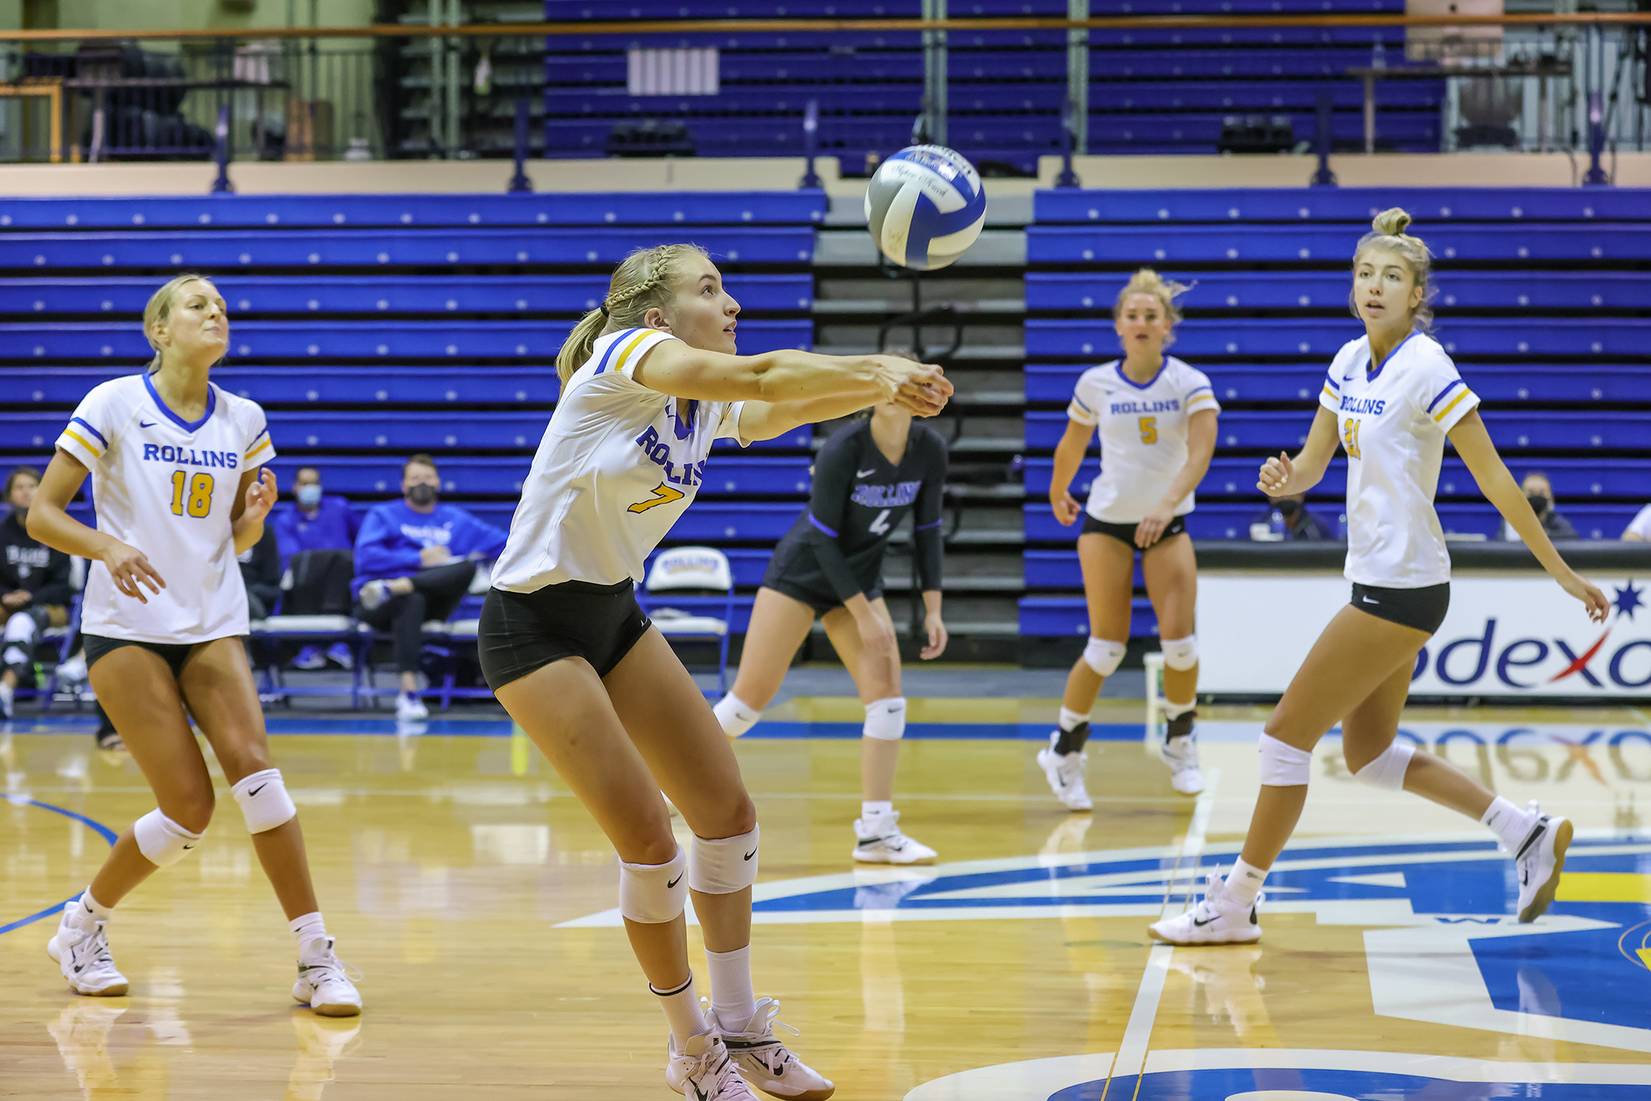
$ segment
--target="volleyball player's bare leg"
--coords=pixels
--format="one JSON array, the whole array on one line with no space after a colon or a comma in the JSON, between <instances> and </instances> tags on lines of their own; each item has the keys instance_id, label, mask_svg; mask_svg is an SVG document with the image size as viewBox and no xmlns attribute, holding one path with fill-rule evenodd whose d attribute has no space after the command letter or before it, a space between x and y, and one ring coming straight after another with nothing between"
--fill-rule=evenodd
<instances>
[{"instance_id":1,"label":"volleyball player's bare leg","mask_svg":"<svg viewBox=\"0 0 1651 1101\"><path fill-rule=\"evenodd\" d=\"M651 627L603 680L617 718L646 765L650 779L670 797L695 836L689 875L690 894L708 952L713 1023L746 1080L770 1093L807 1101L822 1101L834 1090L830 1082L800 1061L774 1037L772 1023L780 1005L775 1000L755 998L750 975L751 897L759 863L757 818L730 743L695 682L659 631ZM687 981L685 956L678 981ZM654 983L656 991L675 989ZM656 789L652 797L664 811Z\"/></svg>"},{"instance_id":2,"label":"volleyball player's bare leg","mask_svg":"<svg viewBox=\"0 0 1651 1101\"><path fill-rule=\"evenodd\" d=\"M732 691L714 709L725 732L732 736L744 735L756 722L762 712L779 692L792 660L807 637L815 618L813 608L775 589L760 587L757 591Z\"/></svg>"},{"instance_id":3,"label":"volleyball player's bare leg","mask_svg":"<svg viewBox=\"0 0 1651 1101\"><path fill-rule=\"evenodd\" d=\"M1142 570L1147 592L1156 613L1164 662L1163 681L1164 711L1168 724L1160 755L1171 771L1173 787L1182 794L1198 794L1204 787L1193 729L1199 672L1195 632L1197 584L1196 559L1191 537L1183 533L1156 542L1142 552Z\"/></svg>"},{"instance_id":4,"label":"volleyball player's bare leg","mask_svg":"<svg viewBox=\"0 0 1651 1101\"><path fill-rule=\"evenodd\" d=\"M839 606L821 618L830 642L854 681L866 715L861 742L862 812L855 824L856 838L855 859L867 863L920 864L933 862L938 855L934 849L905 835L898 825L899 817L893 806L895 778L906 720L901 664L897 645L882 652L866 647L852 613ZM868 601L871 611L893 638L893 622L884 597Z\"/></svg>"},{"instance_id":5,"label":"volleyball player's bare leg","mask_svg":"<svg viewBox=\"0 0 1651 1101\"><path fill-rule=\"evenodd\" d=\"M292 997L325 1016L354 1016L361 1011L361 997L334 952L334 940L328 933L316 898L300 822L281 773L272 763L263 716L242 638L216 639L193 648L178 678L183 698L217 757L253 842L256 853L298 944L298 975Z\"/></svg>"},{"instance_id":6,"label":"volleyball player's bare leg","mask_svg":"<svg viewBox=\"0 0 1651 1101\"><path fill-rule=\"evenodd\" d=\"M1038 751L1037 758L1053 793L1069 810L1088 811L1093 807L1084 778L1090 712L1105 680L1123 660L1129 636L1133 590L1134 547L1110 536L1092 532L1078 536L1077 544L1089 620L1089 636L1085 649L1073 665L1066 680L1057 730L1051 734L1050 745Z\"/></svg>"}]
</instances>

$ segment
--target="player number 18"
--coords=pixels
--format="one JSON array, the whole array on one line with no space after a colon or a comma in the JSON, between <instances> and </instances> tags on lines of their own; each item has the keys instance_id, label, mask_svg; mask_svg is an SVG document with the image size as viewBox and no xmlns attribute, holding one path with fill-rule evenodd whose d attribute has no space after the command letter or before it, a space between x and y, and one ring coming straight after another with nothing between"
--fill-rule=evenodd
<instances>
[{"instance_id":1,"label":"player number 18","mask_svg":"<svg viewBox=\"0 0 1651 1101\"><path fill-rule=\"evenodd\" d=\"M186 470L174 470L171 479L173 491L171 510L174 515L181 516L187 515L194 518L204 518L210 514L215 485L213 475L200 471L191 478Z\"/></svg>"},{"instance_id":2,"label":"player number 18","mask_svg":"<svg viewBox=\"0 0 1651 1101\"><path fill-rule=\"evenodd\" d=\"M1354 459L1361 458L1359 436L1360 421L1355 418L1349 418L1345 423L1343 431L1343 440L1346 452L1349 457Z\"/></svg>"}]
</instances>

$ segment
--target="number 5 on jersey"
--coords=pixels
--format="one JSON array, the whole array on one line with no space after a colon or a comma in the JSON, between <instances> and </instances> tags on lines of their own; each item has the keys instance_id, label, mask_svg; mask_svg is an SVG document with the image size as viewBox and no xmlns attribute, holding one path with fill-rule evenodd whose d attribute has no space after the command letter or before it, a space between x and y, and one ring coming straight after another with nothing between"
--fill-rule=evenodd
<instances>
[{"instance_id":1,"label":"number 5 on jersey","mask_svg":"<svg viewBox=\"0 0 1651 1101\"><path fill-rule=\"evenodd\" d=\"M1139 436L1141 443L1150 445L1158 442L1158 430L1156 424L1156 416L1140 416L1138 420Z\"/></svg>"},{"instance_id":2,"label":"number 5 on jersey","mask_svg":"<svg viewBox=\"0 0 1651 1101\"><path fill-rule=\"evenodd\" d=\"M191 480L187 471L180 469L174 471L171 477L173 492L171 511L174 515L181 516L187 515L193 518L204 518L210 514L215 483L212 474L198 471Z\"/></svg>"},{"instance_id":3,"label":"number 5 on jersey","mask_svg":"<svg viewBox=\"0 0 1651 1101\"><path fill-rule=\"evenodd\" d=\"M1345 424L1343 432L1343 440L1345 449L1348 456L1355 459L1361 458L1359 439L1360 420L1350 417Z\"/></svg>"}]
</instances>

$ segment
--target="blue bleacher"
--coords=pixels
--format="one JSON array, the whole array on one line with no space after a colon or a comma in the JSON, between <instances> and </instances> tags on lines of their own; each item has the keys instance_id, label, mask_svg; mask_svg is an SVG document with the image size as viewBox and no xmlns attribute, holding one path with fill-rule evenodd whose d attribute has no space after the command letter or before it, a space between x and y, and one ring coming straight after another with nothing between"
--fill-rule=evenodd
<instances>
[{"instance_id":1,"label":"blue bleacher","mask_svg":"<svg viewBox=\"0 0 1651 1101\"><path fill-rule=\"evenodd\" d=\"M1436 222L1611 221L1615 220L1646 221L1651 215L1643 189L1477 188L1418 187L1401 189L1377 188L1118 190L1052 189L1034 193L1034 220L1039 226L1086 223L1175 223L1333 222L1353 224L1362 232L1374 214L1399 202L1418 219L1417 232L1431 239L1430 226ZM1525 230L1504 225L1503 232L1515 238ZM1352 240L1340 251L1350 257Z\"/></svg>"}]
</instances>

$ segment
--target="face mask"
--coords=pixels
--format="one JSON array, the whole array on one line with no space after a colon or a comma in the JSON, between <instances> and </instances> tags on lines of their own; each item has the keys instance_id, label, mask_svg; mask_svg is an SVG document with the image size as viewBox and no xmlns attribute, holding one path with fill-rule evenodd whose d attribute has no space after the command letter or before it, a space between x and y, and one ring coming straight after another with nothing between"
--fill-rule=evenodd
<instances>
[{"instance_id":1,"label":"face mask","mask_svg":"<svg viewBox=\"0 0 1651 1101\"><path fill-rule=\"evenodd\" d=\"M1545 512L1550 508L1552 503L1550 498L1538 493L1527 494L1527 499L1534 511L1540 515Z\"/></svg>"},{"instance_id":2,"label":"face mask","mask_svg":"<svg viewBox=\"0 0 1651 1101\"><path fill-rule=\"evenodd\" d=\"M436 487L426 484L420 484L412 487L408 490L406 495L409 502L416 506L421 507L429 506L435 502L437 495Z\"/></svg>"},{"instance_id":3,"label":"face mask","mask_svg":"<svg viewBox=\"0 0 1651 1101\"><path fill-rule=\"evenodd\" d=\"M322 487L318 484L307 484L296 488L295 497L300 506L307 509L313 509L318 505L322 495Z\"/></svg>"},{"instance_id":4,"label":"face mask","mask_svg":"<svg viewBox=\"0 0 1651 1101\"><path fill-rule=\"evenodd\" d=\"M1277 507L1282 514L1286 517L1291 517L1301 508L1301 502L1290 498L1286 498L1277 501Z\"/></svg>"}]
</instances>

